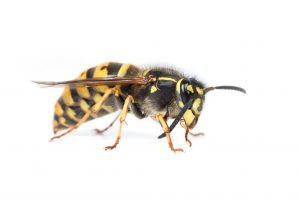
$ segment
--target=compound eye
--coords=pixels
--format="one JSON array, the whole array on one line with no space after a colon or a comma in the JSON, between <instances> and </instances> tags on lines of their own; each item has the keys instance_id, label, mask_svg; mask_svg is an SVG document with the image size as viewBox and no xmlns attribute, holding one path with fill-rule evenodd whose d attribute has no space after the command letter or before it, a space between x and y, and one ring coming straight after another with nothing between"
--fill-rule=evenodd
<instances>
[{"instance_id":1,"label":"compound eye","mask_svg":"<svg viewBox=\"0 0 300 200\"><path fill-rule=\"evenodd\" d=\"M192 92L188 90L187 86L188 87L191 83L189 80L185 79L183 79L181 83L180 92L181 98L184 104L186 104L191 97L192 96Z\"/></svg>"}]
</instances>

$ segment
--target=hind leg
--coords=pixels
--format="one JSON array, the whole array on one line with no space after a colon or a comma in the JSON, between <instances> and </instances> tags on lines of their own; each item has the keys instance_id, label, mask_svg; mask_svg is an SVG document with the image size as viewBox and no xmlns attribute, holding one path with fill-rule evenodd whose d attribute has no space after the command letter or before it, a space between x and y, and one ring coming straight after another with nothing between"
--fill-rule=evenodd
<instances>
[{"instance_id":1,"label":"hind leg","mask_svg":"<svg viewBox=\"0 0 300 200\"><path fill-rule=\"evenodd\" d=\"M110 95L114 93L116 95L118 95L120 91L114 88L112 89L107 89L104 94L100 101L98 102L89 109L85 114L77 123L77 124L70 128L65 132L59 135L53 137L48 141L53 141L54 139L58 139L68 134L79 127L82 124L88 119L91 114L96 113L100 110L103 105L107 100Z\"/></svg>"},{"instance_id":2,"label":"hind leg","mask_svg":"<svg viewBox=\"0 0 300 200\"><path fill-rule=\"evenodd\" d=\"M117 116L106 128L102 129L96 129L98 128L94 129L95 130L97 134L102 134L103 133L112 127L119 117L121 113L120 112Z\"/></svg>"}]
</instances>

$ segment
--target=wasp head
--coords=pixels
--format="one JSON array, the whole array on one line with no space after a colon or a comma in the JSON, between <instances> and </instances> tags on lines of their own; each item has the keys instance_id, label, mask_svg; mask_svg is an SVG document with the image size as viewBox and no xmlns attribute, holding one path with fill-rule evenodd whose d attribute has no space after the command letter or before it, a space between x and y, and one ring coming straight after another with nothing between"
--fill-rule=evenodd
<instances>
[{"instance_id":1,"label":"wasp head","mask_svg":"<svg viewBox=\"0 0 300 200\"><path fill-rule=\"evenodd\" d=\"M187 127L187 128L192 129L196 125L201 112L204 99L204 88L203 84L194 79L188 79L184 78L179 80L176 85L176 100L177 104L180 108L181 109L186 111L183 114L183 118Z\"/></svg>"}]
</instances>

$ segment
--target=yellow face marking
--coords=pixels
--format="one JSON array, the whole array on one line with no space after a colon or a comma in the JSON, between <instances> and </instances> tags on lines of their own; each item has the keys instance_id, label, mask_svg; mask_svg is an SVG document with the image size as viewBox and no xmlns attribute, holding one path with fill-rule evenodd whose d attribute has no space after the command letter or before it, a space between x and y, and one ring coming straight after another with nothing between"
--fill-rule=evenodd
<instances>
[{"instance_id":1,"label":"yellow face marking","mask_svg":"<svg viewBox=\"0 0 300 200\"><path fill-rule=\"evenodd\" d=\"M130 66L130 64L123 64L119 70L117 75L119 76L117 77L122 77L126 75L127 71Z\"/></svg>"},{"instance_id":2,"label":"yellow face marking","mask_svg":"<svg viewBox=\"0 0 300 200\"><path fill-rule=\"evenodd\" d=\"M69 86L66 86L62 96L63 100L64 101L66 105L70 106L74 104L74 102L71 95L70 88Z\"/></svg>"},{"instance_id":3,"label":"yellow face marking","mask_svg":"<svg viewBox=\"0 0 300 200\"><path fill-rule=\"evenodd\" d=\"M197 98L194 102L192 106L192 110L197 114L200 114L198 110L201 104L201 99L199 98Z\"/></svg>"},{"instance_id":4,"label":"yellow face marking","mask_svg":"<svg viewBox=\"0 0 300 200\"><path fill-rule=\"evenodd\" d=\"M181 79L177 82L176 86L176 90L179 95L180 93L180 89L181 83L183 79Z\"/></svg>"},{"instance_id":5,"label":"yellow face marking","mask_svg":"<svg viewBox=\"0 0 300 200\"><path fill-rule=\"evenodd\" d=\"M55 107L55 114L59 116L63 115L64 111L61 106L59 102L56 102Z\"/></svg>"},{"instance_id":6,"label":"yellow face marking","mask_svg":"<svg viewBox=\"0 0 300 200\"><path fill-rule=\"evenodd\" d=\"M194 120L195 118L195 117L191 110L189 109L184 113L183 117L185 121L187 126L190 126Z\"/></svg>"},{"instance_id":7,"label":"yellow face marking","mask_svg":"<svg viewBox=\"0 0 300 200\"><path fill-rule=\"evenodd\" d=\"M175 79L167 77L159 77L159 80L163 80L170 81L177 82Z\"/></svg>"},{"instance_id":8,"label":"yellow face marking","mask_svg":"<svg viewBox=\"0 0 300 200\"><path fill-rule=\"evenodd\" d=\"M184 106L183 102L181 101L179 101L179 107L183 108Z\"/></svg>"},{"instance_id":9,"label":"yellow face marking","mask_svg":"<svg viewBox=\"0 0 300 200\"><path fill-rule=\"evenodd\" d=\"M198 87L196 87L196 90L199 95L203 95L203 90Z\"/></svg>"},{"instance_id":10,"label":"yellow face marking","mask_svg":"<svg viewBox=\"0 0 300 200\"><path fill-rule=\"evenodd\" d=\"M152 86L150 91L151 93L155 93L157 90L158 89L154 86Z\"/></svg>"},{"instance_id":11,"label":"yellow face marking","mask_svg":"<svg viewBox=\"0 0 300 200\"><path fill-rule=\"evenodd\" d=\"M188 85L187 88L187 90L191 92L191 93L195 93L194 92L192 85Z\"/></svg>"},{"instance_id":12,"label":"yellow face marking","mask_svg":"<svg viewBox=\"0 0 300 200\"><path fill-rule=\"evenodd\" d=\"M89 106L85 100L81 99L79 103L80 108L85 112L88 112L90 107Z\"/></svg>"},{"instance_id":13,"label":"yellow face marking","mask_svg":"<svg viewBox=\"0 0 300 200\"><path fill-rule=\"evenodd\" d=\"M76 116L76 115L75 111L70 108L69 107L66 111L67 115L72 119L73 119L73 120L78 122L79 120Z\"/></svg>"}]
</instances>

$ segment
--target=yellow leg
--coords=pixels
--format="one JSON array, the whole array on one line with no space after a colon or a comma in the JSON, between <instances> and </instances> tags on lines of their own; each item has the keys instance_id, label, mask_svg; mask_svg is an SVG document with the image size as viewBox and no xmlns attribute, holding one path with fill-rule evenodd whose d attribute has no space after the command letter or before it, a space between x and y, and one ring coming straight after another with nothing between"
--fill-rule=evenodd
<instances>
[{"instance_id":1,"label":"yellow leg","mask_svg":"<svg viewBox=\"0 0 300 200\"><path fill-rule=\"evenodd\" d=\"M111 150L115 148L116 148L116 147L119 143L120 137L121 139L122 131L122 125L126 118L128 111L128 107L131 102L133 102L133 97L129 95L130 96L127 96L126 100L125 100L123 108L121 113L120 120L120 124L117 137L115 143L111 146L109 146L105 147L105 150Z\"/></svg>"},{"instance_id":2,"label":"yellow leg","mask_svg":"<svg viewBox=\"0 0 300 200\"><path fill-rule=\"evenodd\" d=\"M107 89L104 94L100 101L98 102L88 110L85 114L80 120L77 124L72 127L65 132L59 135L53 137L48 141L53 141L54 139L58 139L68 134L72 131L76 129L83 123L88 119L91 114L96 113L100 110L102 106L106 101L111 94L114 93L116 94L114 95L118 95L119 91L118 90L113 88L114 89Z\"/></svg>"},{"instance_id":3,"label":"yellow leg","mask_svg":"<svg viewBox=\"0 0 300 200\"><path fill-rule=\"evenodd\" d=\"M175 153L179 151L182 152L183 152L183 149L179 148L174 148L173 145L169 131L169 128L164 118L163 119L163 115L161 113L157 113L156 115L156 119L160 122L163 129L166 134L167 139L170 149L175 152Z\"/></svg>"}]
</instances>

